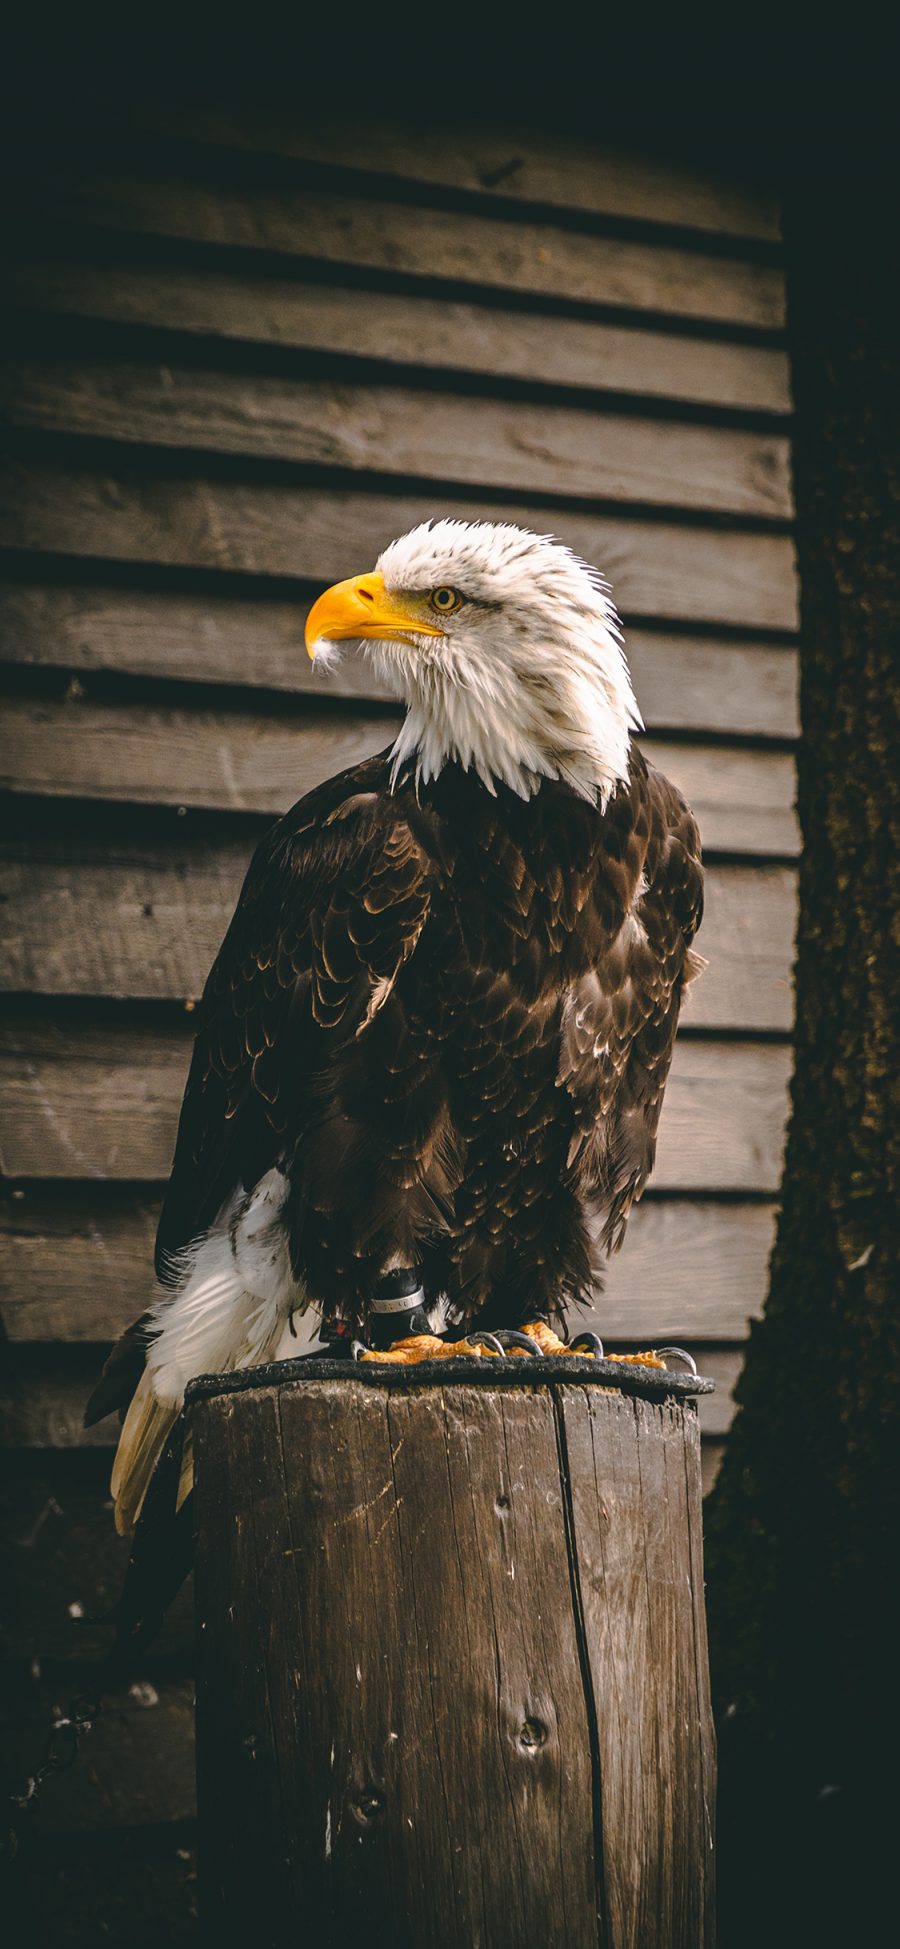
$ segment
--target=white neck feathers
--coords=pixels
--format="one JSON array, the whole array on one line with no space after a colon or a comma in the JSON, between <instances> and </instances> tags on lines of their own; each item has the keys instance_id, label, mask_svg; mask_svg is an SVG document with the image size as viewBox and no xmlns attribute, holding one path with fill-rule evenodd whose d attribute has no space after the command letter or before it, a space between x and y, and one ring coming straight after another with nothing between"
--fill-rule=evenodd
<instances>
[{"instance_id":1,"label":"white neck feathers","mask_svg":"<svg viewBox=\"0 0 900 1949\"><path fill-rule=\"evenodd\" d=\"M446 582L468 598L448 622L446 637L418 636L413 643L374 642L369 652L384 678L407 701L407 717L393 749L395 772L411 760L424 782L436 777L449 760L475 772L490 791L500 782L527 799L546 777L562 780L576 793L603 806L627 774L630 734L642 726L622 646L618 620L605 580L560 543L510 526L446 521L411 531L385 551L378 563L389 589L422 591Z\"/></svg>"}]
</instances>

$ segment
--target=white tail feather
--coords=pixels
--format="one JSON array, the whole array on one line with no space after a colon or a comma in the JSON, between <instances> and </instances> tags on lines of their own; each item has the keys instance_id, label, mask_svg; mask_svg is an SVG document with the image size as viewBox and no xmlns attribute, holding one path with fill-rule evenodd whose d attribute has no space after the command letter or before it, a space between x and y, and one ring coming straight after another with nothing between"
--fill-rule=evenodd
<instances>
[{"instance_id":1,"label":"white tail feather","mask_svg":"<svg viewBox=\"0 0 900 1949\"><path fill-rule=\"evenodd\" d=\"M292 1272L282 1213L289 1185L281 1171L271 1170L248 1195L239 1189L223 1209L214 1229L191 1242L175 1263L176 1290L161 1296L151 1311L146 1365L123 1425L111 1481L119 1533L128 1534L138 1519L152 1475L183 1403L186 1384L199 1374L257 1365L273 1357L292 1311L304 1309L308 1299ZM187 1436L177 1503L179 1508L192 1484L192 1457Z\"/></svg>"},{"instance_id":2,"label":"white tail feather","mask_svg":"<svg viewBox=\"0 0 900 1949\"><path fill-rule=\"evenodd\" d=\"M137 1522L151 1478L178 1414L178 1408L159 1401L154 1392L150 1373L145 1369L128 1410L120 1437L111 1478L111 1490L115 1503L116 1528L120 1535L129 1534Z\"/></svg>"},{"instance_id":3,"label":"white tail feather","mask_svg":"<svg viewBox=\"0 0 900 1949\"><path fill-rule=\"evenodd\" d=\"M180 1475L176 1501L176 1513L180 1510L183 1504L192 1491L194 1478L193 1459L193 1447L191 1430L189 1426L185 1432Z\"/></svg>"}]
</instances>

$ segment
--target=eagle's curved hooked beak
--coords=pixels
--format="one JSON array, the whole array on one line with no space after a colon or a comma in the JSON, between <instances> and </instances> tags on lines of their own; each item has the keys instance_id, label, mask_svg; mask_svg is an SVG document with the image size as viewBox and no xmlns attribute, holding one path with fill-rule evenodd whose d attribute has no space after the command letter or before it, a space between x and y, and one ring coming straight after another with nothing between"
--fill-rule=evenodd
<instances>
[{"instance_id":1,"label":"eagle's curved hooked beak","mask_svg":"<svg viewBox=\"0 0 900 1949\"><path fill-rule=\"evenodd\" d=\"M330 587L315 602L308 615L305 632L306 647L310 659L314 661L318 644L324 641L371 638L407 638L411 635L441 636L446 633L434 623L410 615L400 602L386 590L382 574L376 571L347 579Z\"/></svg>"}]
</instances>

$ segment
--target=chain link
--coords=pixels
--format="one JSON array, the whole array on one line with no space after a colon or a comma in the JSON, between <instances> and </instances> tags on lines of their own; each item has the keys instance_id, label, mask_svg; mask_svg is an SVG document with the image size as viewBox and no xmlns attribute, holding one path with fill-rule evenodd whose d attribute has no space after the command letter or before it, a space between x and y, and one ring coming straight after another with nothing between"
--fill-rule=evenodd
<instances>
[{"instance_id":1,"label":"chain link","mask_svg":"<svg viewBox=\"0 0 900 1949\"><path fill-rule=\"evenodd\" d=\"M0 1846L0 1852L10 1859L18 1853L20 1835L33 1812L40 1794L48 1779L70 1768L77 1761L81 1738L90 1732L102 1708L101 1699L79 1694L65 1713L59 1713L51 1722L44 1761L27 1780L22 1791L9 1796L6 1833Z\"/></svg>"}]
</instances>

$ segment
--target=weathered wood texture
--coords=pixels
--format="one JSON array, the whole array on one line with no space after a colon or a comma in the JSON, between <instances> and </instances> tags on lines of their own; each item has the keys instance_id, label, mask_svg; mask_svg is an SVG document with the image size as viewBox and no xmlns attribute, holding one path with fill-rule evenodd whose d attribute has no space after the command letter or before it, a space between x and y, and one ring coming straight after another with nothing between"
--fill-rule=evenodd
<instances>
[{"instance_id":1,"label":"weathered wood texture","mask_svg":"<svg viewBox=\"0 0 900 1949\"><path fill-rule=\"evenodd\" d=\"M396 535L430 518L485 518L485 496L463 499L443 491L395 494L216 477L197 455L193 475L187 475L162 453L151 463L140 450L116 449L115 462L99 472L73 458L53 466L40 458L11 460L0 473L0 515L8 547L97 561L198 569L321 582L339 579L347 564L348 535L357 559L372 562ZM785 632L797 627L794 551L788 535L685 525L664 519L649 522L622 514L553 513L540 504L502 501L503 518L543 533L549 525L583 558L604 563L622 610L635 615Z\"/></svg>"},{"instance_id":2,"label":"weathered wood texture","mask_svg":"<svg viewBox=\"0 0 900 1949\"><path fill-rule=\"evenodd\" d=\"M531 314L482 303L372 290L363 303L348 303L346 292L304 281L231 274L204 267L74 264L51 258L16 268L11 279L13 298L29 316L92 320L245 345L265 346L448 374L518 381L538 386L669 401L784 417L790 410L786 356L779 348L681 337L636 326L617 326L601 319Z\"/></svg>"},{"instance_id":3,"label":"weathered wood texture","mask_svg":"<svg viewBox=\"0 0 900 1949\"><path fill-rule=\"evenodd\" d=\"M497 401L387 385L332 383L154 365L93 365L57 358L40 366L12 361L5 371L4 404L12 425L194 452L219 453L337 468L347 472L443 481L470 488L556 495L785 519L791 514L787 439L774 435L592 413L563 406Z\"/></svg>"},{"instance_id":4,"label":"weathered wood texture","mask_svg":"<svg viewBox=\"0 0 900 1949\"><path fill-rule=\"evenodd\" d=\"M777 331L784 325L783 277L778 266L697 252L663 240L638 241L567 230L548 221L516 220L298 187L235 187L229 183L123 173L98 174L60 175L48 185L53 213L96 231L217 246L308 263L320 271L325 266L426 278L488 291L612 308Z\"/></svg>"},{"instance_id":5,"label":"weathered wood texture","mask_svg":"<svg viewBox=\"0 0 900 1949\"><path fill-rule=\"evenodd\" d=\"M404 1392L347 1381L262 1389L197 1405L193 1411L197 1463L198 1777L202 1913L211 1934L229 1928L268 1946L295 1941L299 1925L319 1942L461 1945L473 1942L685 1949L712 1942L713 1753L705 1658L697 1427L692 1407L632 1401L598 1389L437 1387Z\"/></svg>"},{"instance_id":6,"label":"weathered wood texture","mask_svg":"<svg viewBox=\"0 0 900 1949\"><path fill-rule=\"evenodd\" d=\"M778 206L765 187L731 179L719 172L712 178L671 158L664 162L636 151L624 152L570 139L565 144L530 127L486 126L450 132L430 119L399 125L357 115L341 133L340 152L336 157L332 118L311 112L298 119L275 108L261 116L228 114L142 115L142 125L201 144L285 157L308 164L341 166L405 182L466 192L477 204L487 199L548 205L553 210L582 212L591 218L625 218L774 243L781 237Z\"/></svg>"}]
</instances>

